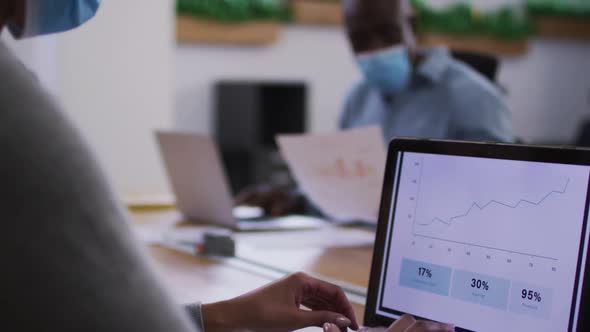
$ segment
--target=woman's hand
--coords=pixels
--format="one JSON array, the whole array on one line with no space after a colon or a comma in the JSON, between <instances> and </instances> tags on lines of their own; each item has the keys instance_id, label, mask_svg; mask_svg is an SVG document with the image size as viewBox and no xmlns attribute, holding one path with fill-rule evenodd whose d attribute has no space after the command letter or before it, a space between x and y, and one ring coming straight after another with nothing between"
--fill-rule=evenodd
<instances>
[{"instance_id":1,"label":"woman's hand","mask_svg":"<svg viewBox=\"0 0 590 332\"><path fill-rule=\"evenodd\" d=\"M409 315L404 315L388 328L361 328L358 332L454 332L454 325L427 321L418 321ZM340 332L340 329L336 326L329 322L323 326L325 332Z\"/></svg>"},{"instance_id":2,"label":"woman's hand","mask_svg":"<svg viewBox=\"0 0 590 332\"><path fill-rule=\"evenodd\" d=\"M331 323L334 329L339 332L349 327L355 330L359 327L352 307L342 290L336 286L300 273L295 273L252 292L228 301L202 305L202 312L205 332L249 330L259 332L271 331L273 332L290 331L312 326L322 327L325 322Z\"/></svg>"}]
</instances>

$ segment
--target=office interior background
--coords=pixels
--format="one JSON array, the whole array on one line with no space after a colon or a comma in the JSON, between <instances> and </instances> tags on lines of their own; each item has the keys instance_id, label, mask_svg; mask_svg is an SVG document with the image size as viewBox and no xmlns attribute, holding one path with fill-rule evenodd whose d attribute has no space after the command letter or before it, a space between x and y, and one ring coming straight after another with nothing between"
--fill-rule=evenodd
<instances>
[{"instance_id":1,"label":"office interior background","mask_svg":"<svg viewBox=\"0 0 590 332\"><path fill-rule=\"evenodd\" d=\"M198 10L186 10L186 1L162 0L103 0L97 16L87 25L62 35L15 41L5 32L2 37L63 106L89 142L121 197L170 192L153 134L154 129L177 129L217 136L220 93L233 93L223 88L236 83L262 89L266 85L292 87L298 97L288 93L303 115L294 118L303 124L302 128L285 128L316 133L335 131L345 96L353 84L361 79L338 16L338 2L329 0L293 0L289 3L276 1L289 8L289 14L277 14L276 20L266 21L256 17L224 20L217 17L203 17ZM497 80L511 110L515 135L525 143L575 144L585 122L590 120L590 2L586 0L423 0L414 3L440 19L420 22L429 28L419 38L425 43L449 42L452 49L457 47L492 55L499 60ZM445 16L458 14L476 21L498 16L510 23L497 31L492 27L479 25L470 31L470 26L445 26ZM250 24L253 31L242 29L246 36L223 33L228 24ZM288 108L275 101L269 104L273 114L280 114ZM238 40L223 40L229 36Z\"/></svg>"}]
</instances>

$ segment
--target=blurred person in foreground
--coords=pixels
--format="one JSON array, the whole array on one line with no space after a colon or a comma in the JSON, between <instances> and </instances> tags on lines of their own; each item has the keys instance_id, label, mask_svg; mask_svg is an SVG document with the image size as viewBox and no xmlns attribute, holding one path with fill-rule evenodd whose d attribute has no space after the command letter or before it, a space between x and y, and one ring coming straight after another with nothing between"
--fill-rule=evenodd
<instances>
[{"instance_id":1,"label":"blurred person in foreground","mask_svg":"<svg viewBox=\"0 0 590 332\"><path fill-rule=\"evenodd\" d=\"M114 197L97 164L80 135L65 117L58 103L49 96L30 72L0 43L0 145L3 153L0 168L0 205L4 227L1 233L3 271L0 280L0 289L3 312L2 326L12 331L175 331L288 331L310 326L325 326L325 331L339 331L348 327L355 329L359 328L351 305L340 288L300 273L293 274L243 296L219 303L190 305L183 309L173 301L159 281L148 260L132 236L123 210ZM17 39L71 30L89 20L99 8L99 0L3 0L0 4L0 33L6 26ZM451 331L453 326L428 322L415 322L409 315L392 326L389 331Z\"/></svg>"},{"instance_id":2,"label":"blurred person in foreground","mask_svg":"<svg viewBox=\"0 0 590 332\"><path fill-rule=\"evenodd\" d=\"M406 137L499 142L513 142L510 112L498 87L467 65L452 58L448 49L444 47L422 49L417 46L411 22L413 13L408 0L344 0L343 5L347 36L355 59L363 75L363 80L353 86L345 101L339 124L341 129L348 129L376 125L380 126L386 142L395 137ZM266 184L245 189L236 199L236 205L251 205L263 207L269 214L276 215L304 212L305 202L298 190Z\"/></svg>"}]
</instances>

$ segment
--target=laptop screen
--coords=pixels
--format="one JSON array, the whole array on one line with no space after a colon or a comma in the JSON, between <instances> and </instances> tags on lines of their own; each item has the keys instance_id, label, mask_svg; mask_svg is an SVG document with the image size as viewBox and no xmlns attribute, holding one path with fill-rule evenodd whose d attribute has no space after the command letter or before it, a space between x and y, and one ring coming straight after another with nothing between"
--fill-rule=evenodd
<instances>
[{"instance_id":1,"label":"laptop screen","mask_svg":"<svg viewBox=\"0 0 590 332\"><path fill-rule=\"evenodd\" d=\"M588 234L586 227L590 166L418 153L398 152L393 187L376 308L376 314L397 319L402 312L433 320L453 323L464 329L478 331L558 331L574 330L572 322L576 322L579 311Z\"/></svg>"}]
</instances>

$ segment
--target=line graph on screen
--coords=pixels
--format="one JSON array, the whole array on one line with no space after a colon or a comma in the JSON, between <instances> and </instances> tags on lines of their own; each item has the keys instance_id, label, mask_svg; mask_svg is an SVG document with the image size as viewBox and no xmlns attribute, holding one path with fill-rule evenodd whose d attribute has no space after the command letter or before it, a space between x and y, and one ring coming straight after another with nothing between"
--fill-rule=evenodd
<instances>
[{"instance_id":1,"label":"line graph on screen","mask_svg":"<svg viewBox=\"0 0 590 332\"><path fill-rule=\"evenodd\" d=\"M560 207L569 199L568 192L571 182L570 177L562 177L561 182L549 181L532 185L524 185L517 180L500 172L479 177L472 175L465 177L466 172L448 171L426 167L426 162L423 157L410 163L404 174L406 185L416 187L409 199L413 204L413 211L407 214L412 223L413 236L468 246L550 260L557 260L552 254L552 247L556 244L547 243L545 238L536 234L554 234L558 229L559 216L567 214Z\"/></svg>"}]
</instances>

